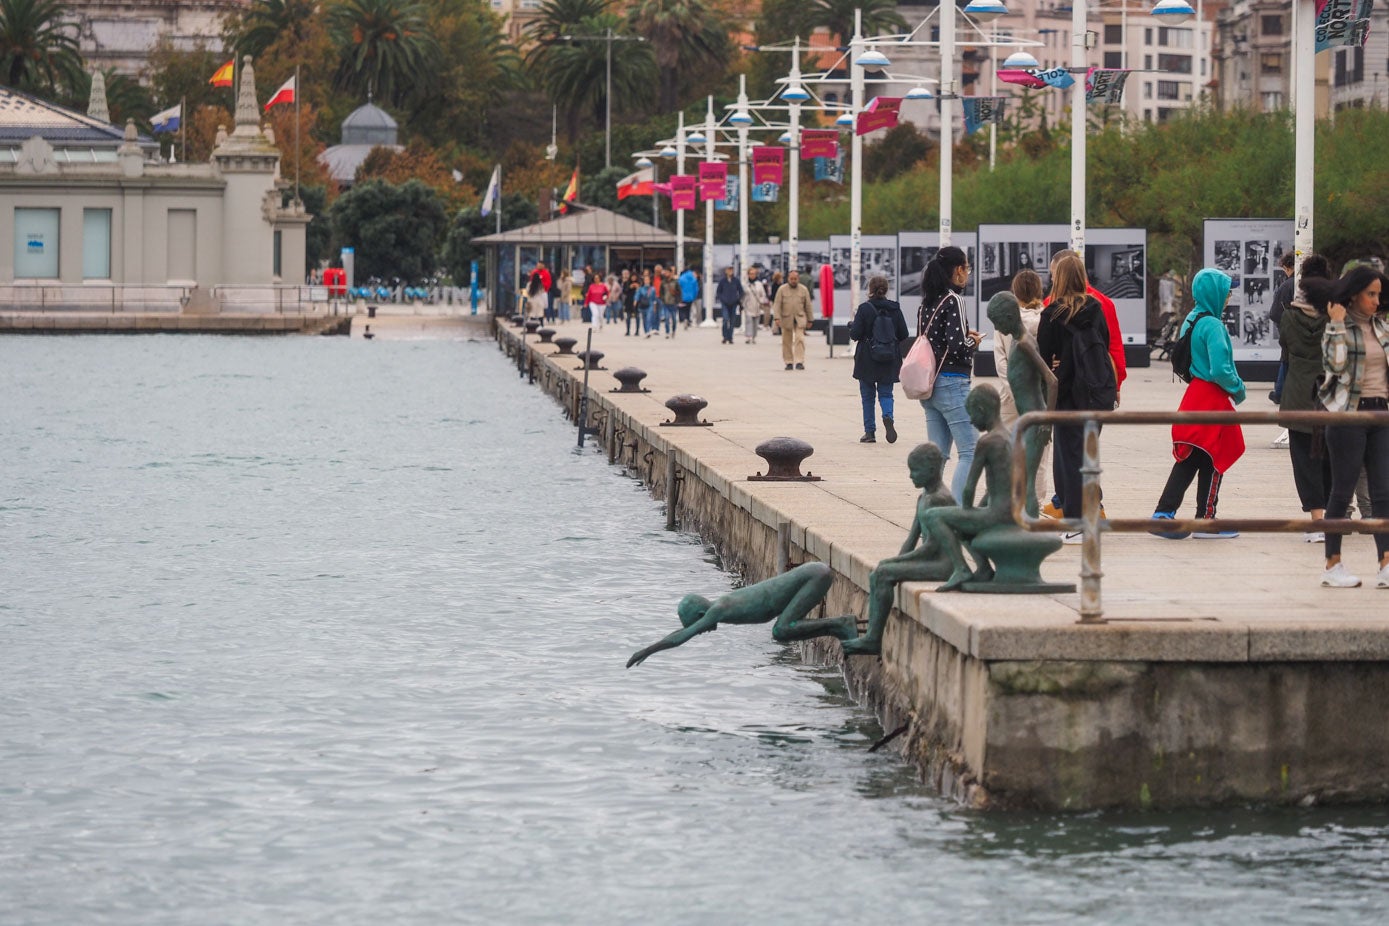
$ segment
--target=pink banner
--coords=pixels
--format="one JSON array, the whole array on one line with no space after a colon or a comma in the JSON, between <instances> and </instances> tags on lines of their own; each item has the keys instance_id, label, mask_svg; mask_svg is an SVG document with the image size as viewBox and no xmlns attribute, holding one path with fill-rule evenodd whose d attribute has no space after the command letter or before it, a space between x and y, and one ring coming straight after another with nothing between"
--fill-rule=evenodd
<instances>
[{"instance_id":1,"label":"pink banner","mask_svg":"<svg viewBox=\"0 0 1389 926\"><path fill-rule=\"evenodd\" d=\"M765 183L771 183L779 185L783 182L785 149L779 146L756 146L752 149L753 169L753 183L757 185Z\"/></svg>"},{"instance_id":2,"label":"pink banner","mask_svg":"<svg viewBox=\"0 0 1389 926\"><path fill-rule=\"evenodd\" d=\"M838 129L806 129L801 131L801 159L810 159L820 157L835 158L838 153Z\"/></svg>"},{"instance_id":3,"label":"pink banner","mask_svg":"<svg viewBox=\"0 0 1389 926\"><path fill-rule=\"evenodd\" d=\"M686 211L693 210L696 205L696 198L697 178L692 175L673 175L670 179L671 191L670 195L672 208L678 211Z\"/></svg>"},{"instance_id":4,"label":"pink banner","mask_svg":"<svg viewBox=\"0 0 1389 926\"><path fill-rule=\"evenodd\" d=\"M721 201L725 199L726 191L727 165L720 162L700 162L699 167L699 195L700 201Z\"/></svg>"},{"instance_id":5,"label":"pink banner","mask_svg":"<svg viewBox=\"0 0 1389 926\"><path fill-rule=\"evenodd\" d=\"M1042 88L1048 85L1036 76L1032 70L1018 69L1001 69L997 71L998 80L1015 84L1034 89Z\"/></svg>"},{"instance_id":6,"label":"pink banner","mask_svg":"<svg viewBox=\"0 0 1389 926\"><path fill-rule=\"evenodd\" d=\"M856 135L864 135L880 129L895 127L898 123L902 98L879 97L874 98L868 107L858 115L856 122Z\"/></svg>"}]
</instances>

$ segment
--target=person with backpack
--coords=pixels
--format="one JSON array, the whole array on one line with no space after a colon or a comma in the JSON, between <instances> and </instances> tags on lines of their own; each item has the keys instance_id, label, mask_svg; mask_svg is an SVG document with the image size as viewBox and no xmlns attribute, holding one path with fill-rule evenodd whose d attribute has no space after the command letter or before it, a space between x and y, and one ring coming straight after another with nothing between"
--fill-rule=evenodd
<instances>
[{"instance_id":1,"label":"person with backpack","mask_svg":"<svg viewBox=\"0 0 1389 926\"><path fill-rule=\"evenodd\" d=\"M1277 291L1274 304L1284 303L1278 319L1279 340L1285 360L1278 382L1280 411L1310 411L1320 408L1316 401L1317 387L1323 372L1322 339L1327 323L1327 303L1314 304L1291 276ZM1330 461L1319 433L1315 434L1312 425L1288 425L1288 445L1294 484L1303 510L1315 521L1323 518L1331 485ZM1305 255L1302 261L1301 276L1303 280L1330 280L1330 266L1324 257L1316 253ZM1303 538L1310 543L1325 542L1322 532L1307 532Z\"/></svg>"},{"instance_id":2,"label":"person with backpack","mask_svg":"<svg viewBox=\"0 0 1389 926\"><path fill-rule=\"evenodd\" d=\"M639 284L634 295L634 304L641 319L646 338L650 338L657 326L655 321L657 310L656 291L652 284L652 270L644 270Z\"/></svg>"},{"instance_id":3,"label":"person with backpack","mask_svg":"<svg viewBox=\"0 0 1389 926\"><path fill-rule=\"evenodd\" d=\"M1090 293L1083 260L1074 253L1063 254L1052 266L1053 284L1051 298L1039 321L1037 337L1039 353L1058 378L1057 410L1111 411L1115 407L1118 393L1117 373L1110 352L1110 335L1101 303ZM1081 518L1082 511L1083 425L1057 425L1053 432L1053 480L1065 518ZM1062 543L1077 544L1082 540L1080 531L1063 533Z\"/></svg>"},{"instance_id":4,"label":"person with backpack","mask_svg":"<svg viewBox=\"0 0 1389 926\"><path fill-rule=\"evenodd\" d=\"M1178 411L1231 411L1246 398L1246 389L1233 361L1231 339L1222 318L1230 296L1233 280L1222 271L1207 267L1196 274L1191 285L1195 306L1183 323L1173 361L1174 371L1190 376ZM1246 445L1239 424L1224 425L1179 423L1171 427L1174 463L1153 515L1154 520L1173 520L1193 480L1197 481L1198 491L1195 517L1205 519L1214 518L1223 476L1243 454ZM1188 535L1203 539L1233 539L1239 535L1234 531L1198 532L1153 530L1155 535L1170 539L1185 539Z\"/></svg>"},{"instance_id":5,"label":"person with backpack","mask_svg":"<svg viewBox=\"0 0 1389 926\"><path fill-rule=\"evenodd\" d=\"M901 344L910 335L899 304L887 298L889 282L885 276L875 274L868 282L868 300L859 306L849 329L849 337L858 344L854 354L853 378L859 381L864 427L861 443L876 443L874 401L875 395L880 406L887 443L895 443L897 436L893 415L893 387L898 380L902 361Z\"/></svg>"},{"instance_id":6,"label":"person with backpack","mask_svg":"<svg viewBox=\"0 0 1389 926\"><path fill-rule=\"evenodd\" d=\"M962 295L971 271L966 252L955 246L941 247L922 273L922 302L918 312L917 335L927 340L935 359L936 378L929 397L919 400L925 413L928 440L940 448L948 461L952 445L958 451L951 482L951 491L959 501L972 462L979 433L971 421L965 408L965 400L969 392L975 351L983 335L969 328Z\"/></svg>"}]
</instances>

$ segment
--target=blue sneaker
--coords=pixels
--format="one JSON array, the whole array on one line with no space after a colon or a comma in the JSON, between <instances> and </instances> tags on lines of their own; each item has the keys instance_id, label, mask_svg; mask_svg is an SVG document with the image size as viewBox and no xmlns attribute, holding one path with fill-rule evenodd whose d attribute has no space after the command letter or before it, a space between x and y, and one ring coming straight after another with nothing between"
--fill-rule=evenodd
<instances>
[{"instance_id":1,"label":"blue sneaker","mask_svg":"<svg viewBox=\"0 0 1389 926\"><path fill-rule=\"evenodd\" d=\"M1239 537L1239 532L1231 530L1207 532L1196 532L1191 535L1198 539L1235 539Z\"/></svg>"},{"instance_id":2,"label":"blue sneaker","mask_svg":"<svg viewBox=\"0 0 1389 926\"><path fill-rule=\"evenodd\" d=\"M1191 535L1189 531L1178 531L1180 530L1166 531L1153 530L1149 533L1166 539L1177 540L1185 539ZM1152 516L1152 520L1175 520L1175 512L1167 512L1157 511Z\"/></svg>"}]
</instances>

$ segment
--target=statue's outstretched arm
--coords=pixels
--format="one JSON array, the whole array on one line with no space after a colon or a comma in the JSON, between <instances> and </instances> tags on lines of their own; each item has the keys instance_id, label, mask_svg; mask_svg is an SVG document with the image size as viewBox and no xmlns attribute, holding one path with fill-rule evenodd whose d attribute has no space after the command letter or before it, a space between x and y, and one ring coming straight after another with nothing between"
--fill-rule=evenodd
<instances>
[{"instance_id":1,"label":"statue's outstretched arm","mask_svg":"<svg viewBox=\"0 0 1389 926\"><path fill-rule=\"evenodd\" d=\"M718 620L711 620L706 616L690 626L681 628L656 643L634 653L627 663L627 669L639 664L651 655L660 651L677 647L683 644L698 634L714 629Z\"/></svg>"}]
</instances>

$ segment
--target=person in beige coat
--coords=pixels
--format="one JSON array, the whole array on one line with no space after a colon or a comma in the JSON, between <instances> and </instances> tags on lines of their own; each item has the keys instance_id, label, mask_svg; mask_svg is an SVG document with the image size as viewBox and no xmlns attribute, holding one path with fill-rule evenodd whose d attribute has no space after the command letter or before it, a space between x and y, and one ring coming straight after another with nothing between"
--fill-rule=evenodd
<instances>
[{"instance_id":1,"label":"person in beige coat","mask_svg":"<svg viewBox=\"0 0 1389 926\"><path fill-rule=\"evenodd\" d=\"M797 369L803 370L805 353L804 336L811 323L812 313L810 292L800 281L799 272L793 269L789 272L787 282L778 289L772 309L772 313L781 330L783 359L786 370Z\"/></svg>"}]
</instances>

